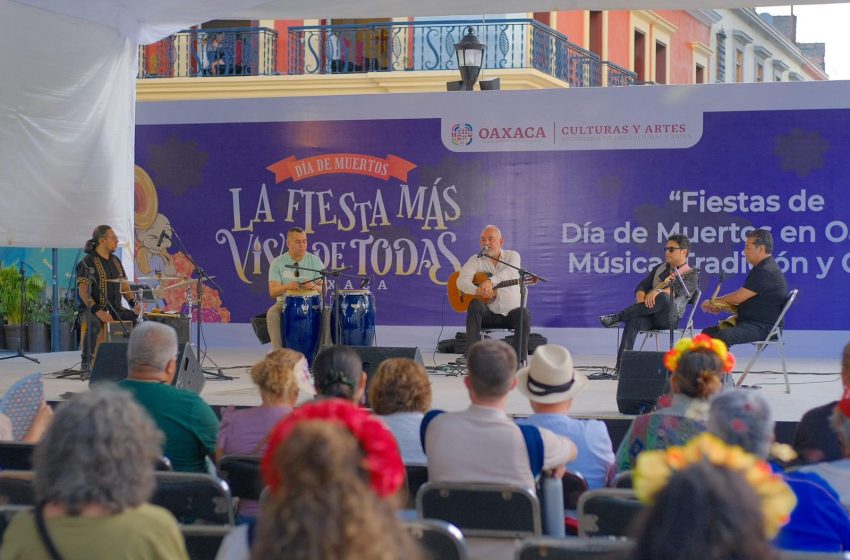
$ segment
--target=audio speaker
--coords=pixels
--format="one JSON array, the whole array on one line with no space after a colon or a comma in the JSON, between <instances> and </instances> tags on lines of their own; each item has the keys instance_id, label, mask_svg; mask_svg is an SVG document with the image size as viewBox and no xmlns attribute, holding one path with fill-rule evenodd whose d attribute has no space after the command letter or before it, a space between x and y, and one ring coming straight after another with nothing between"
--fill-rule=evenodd
<instances>
[{"instance_id":1,"label":"audio speaker","mask_svg":"<svg viewBox=\"0 0 850 560\"><path fill-rule=\"evenodd\" d=\"M659 397L668 390L668 372L662 363L665 352L624 351L621 357L619 379L617 389L617 402L618 410L623 414L644 414L652 411Z\"/></svg>"},{"instance_id":2,"label":"audio speaker","mask_svg":"<svg viewBox=\"0 0 850 560\"><path fill-rule=\"evenodd\" d=\"M89 382L90 386L102 382L117 382L127 378L128 373L127 356L128 343L110 342L103 342L98 347ZM178 344L177 370L172 384L176 387L187 389L199 394L203 389L205 381L202 370L189 344Z\"/></svg>"},{"instance_id":3,"label":"audio speaker","mask_svg":"<svg viewBox=\"0 0 850 560\"><path fill-rule=\"evenodd\" d=\"M363 369L367 374L367 382L365 398L365 405L369 407L368 398L368 392L373 376L381 362L390 358L410 358L424 367L424 363L420 351L418 347L391 347L369 346L349 346L358 353L363 364Z\"/></svg>"}]
</instances>

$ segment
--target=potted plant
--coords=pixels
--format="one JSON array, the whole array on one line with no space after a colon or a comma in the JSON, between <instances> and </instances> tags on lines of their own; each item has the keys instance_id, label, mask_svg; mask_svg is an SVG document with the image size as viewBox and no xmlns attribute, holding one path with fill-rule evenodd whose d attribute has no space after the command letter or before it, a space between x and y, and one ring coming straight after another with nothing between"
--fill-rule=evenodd
<instances>
[{"instance_id":1,"label":"potted plant","mask_svg":"<svg viewBox=\"0 0 850 560\"><path fill-rule=\"evenodd\" d=\"M27 328L26 328L29 351L35 353L42 353L50 351L50 337L49 324L51 320L52 308L52 304L47 300L43 298L33 301L27 302Z\"/></svg>"},{"instance_id":2,"label":"potted plant","mask_svg":"<svg viewBox=\"0 0 850 560\"><path fill-rule=\"evenodd\" d=\"M3 325L6 349L16 349L22 345L25 350L26 338L26 329L24 328L23 346L21 342L21 325L24 319L21 315L21 274L18 268L14 266L0 267L0 307L7 323ZM24 295L25 308L29 302L35 302L43 297L45 282L40 275L34 274L27 277Z\"/></svg>"},{"instance_id":3,"label":"potted plant","mask_svg":"<svg viewBox=\"0 0 850 560\"><path fill-rule=\"evenodd\" d=\"M73 336L73 327L76 319L77 311L74 299L66 297L63 297L60 301L59 315L60 321L60 344L59 351L72 351L76 349L76 343Z\"/></svg>"}]
</instances>

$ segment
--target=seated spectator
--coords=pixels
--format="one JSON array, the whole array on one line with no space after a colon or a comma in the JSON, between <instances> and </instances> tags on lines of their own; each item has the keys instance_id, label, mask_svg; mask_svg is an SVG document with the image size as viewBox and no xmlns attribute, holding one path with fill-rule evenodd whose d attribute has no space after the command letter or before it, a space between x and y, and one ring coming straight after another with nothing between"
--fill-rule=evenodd
<instances>
[{"instance_id":1,"label":"seated spectator","mask_svg":"<svg viewBox=\"0 0 850 560\"><path fill-rule=\"evenodd\" d=\"M597 420L582 420L571 418L568 414L575 396L584 389L588 379L583 374L574 370L570 352L562 346L549 344L538 346L531 358L529 367L520 369L517 373L518 388L529 400L534 414L518 422L547 429L559 435L569 438L577 446L578 456L569 466L568 470L582 475L591 489L605 487L614 465L614 456L611 440L604 422Z\"/></svg>"},{"instance_id":2,"label":"seated spectator","mask_svg":"<svg viewBox=\"0 0 850 560\"><path fill-rule=\"evenodd\" d=\"M837 493L845 509L850 510L850 389L846 389L843 398L834 409L832 417L834 430L838 434L838 438L842 445L843 457L839 459L807 466L799 468L797 472L807 472L814 473L822 477Z\"/></svg>"},{"instance_id":3,"label":"seated spectator","mask_svg":"<svg viewBox=\"0 0 850 560\"><path fill-rule=\"evenodd\" d=\"M755 457L725 445L712 435L705 433L695 437L684 447L669 451L648 451L638 457L634 480L635 491L641 501L652 506L641 515L636 532L636 545L630 560L692 560L697 559L774 560L776 555L769 542L795 505L794 495L778 476L771 474L766 464Z\"/></svg>"},{"instance_id":4,"label":"seated spectator","mask_svg":"<svg viewBox=\"0 0 850 560\"><path fill-rule=\"evenodd\" d=\"M349 347L337 345L325 348L318 353L313 363L314 382L317 396L321 398L342 398L359 404L365 392L367 376L363 369L363 363L358 353Z\"/></svg>"},{"instance_id":5,"label":"seated spectator","mask_svg":"<svg viewBox=\"0 0 850 560\"><path fill-rule=\"evenodd\" d=\"M219 421L212 409L200 396L190 391L173 387L172 383L177 369L177 343L176 332L173 328L154 321L145 321L133 330L128 343L128 378L118 383L121 388L129 391L151 416L165 436L163 454L169 458L175 471L194 472L208 472L213 464L207 458L214 456Z\"/></svg>"},{"instance_id":6,"label":"seated spectator","mask_svg":"<svg viewBox=\"0 0 850 560\"><path fill-rule=\"evenodd\" d=\"M5 560L28 560L121 558L126 560L187 559L188 555L176 519L165 509L146 503L155 488L154 463L159 456L162 436L148 416L127 393L106 387L95 387L89 392L77 394L57 410L54 422L34 452L35 488L38 505L35 511L22 513L14 518L4 536L1 557ZM40 517L45 523L47 539L36 528ZM48 552L47 540L51 542L58 555Z\"/></svg>"},{"instance_id":7,"label":"seated spectator","mask_svg":"<svg viewBox=\"0 0 850 560\"><path fill-rule=\"evenodd\" d=\"M784 550L830 552L850 550L850 518L842 506L835 491L820 477L813 473L791 472L783 474L778 466L771 464L772 469L781 475L796 495L797 504L787 525L783 527L774 542L775 546ZM727 443L738 446L762 459L767 459L773 439L774 425L769 405L759 393L751 390L730 390L719 395L712 400L708 429Z\"/></svg>"},{"instance_id":8,"label":"seated spectator","mask_svg":"<svg viewBox=\"0 0 850 560\"><path fill-rule=\"evenodd\" d=\"M693 339L683 338L664 357L665 367L671 372L670 385L672 396L669 406L662 407L651 413L637 416L633 421L619 447L616 460L618 472L633 469L638 455L645 450L663 449L672 446L681 445L705 430L705 423L708 417L708 399L722 389L724 375L732 370L736 361L723 342L704 335L697 335Z\"/></svg>"},{"instance_id":9,"label":"seated spectator","mask_svg":"<svg viewBox=\"0 0 850 560\"><path fill-rule=\"evenodd\" d=\"M803 463L813 463L839 461L845 457L844 445L839 441L839 437L834 430L833 411L839 401L833 401L827 404L811 409L805 413L797 426L793 445ZM842 353L841 376L842 384L844 388L850 387L850 342L844 348Z\"/></svg>"},{"instance_id":10,"label":"seated spectator","mask_svg":"<svg viewBox=\"0 0 850 560\"><path fill-rule=\"evenodd\" d=\"M395 440L384 425L368 412L342 399L325 399L302 405L278 424L270 436L269 447L263 459L263 472L270 491L258 522L252 557L256 559L281 558L301 558L314 560L383 559L420 559L421 553L401 525L394 512L397 493L404 483L404 470ZM226 538L217 559L248 559L248 529L239 527Z\"/></svg>"},{"instance_id":11,"label":"seated spectator","mask_svg":"<svg viewBox=\"0 0 850 560\"><path fill-rule=\"evenodd\" d=\"M551 469L563 475L564 465L576 459L576 447L571 440L535 426L520 426L508 417L505 411L508 395L517 385L516 371L517 361L515 350L503 341L485 340L473 344L468 355L468 375L464 379L471 403L469 409L459 412L432 411L426 414L421 429L430 482L514 484L534 491L536 476L544 469ZM533 449L541 444L543 453L534 453Z\"/></svg>"},{"instance_id":12,"label":"seated spectator","mask_svg":"<svg viewBox=\"0 0 850 560\"><path fill-rule=\"evenodd\" d=\"M431 407L431 384L424 367L410 358L390 358L380 364L371 383L369 394L369 402L373 411L387 426L393 434L399 446L404 464L422 466L426 465L426 458L422 449L419 430L425 412Z\"/></svg>"}]
</instances>

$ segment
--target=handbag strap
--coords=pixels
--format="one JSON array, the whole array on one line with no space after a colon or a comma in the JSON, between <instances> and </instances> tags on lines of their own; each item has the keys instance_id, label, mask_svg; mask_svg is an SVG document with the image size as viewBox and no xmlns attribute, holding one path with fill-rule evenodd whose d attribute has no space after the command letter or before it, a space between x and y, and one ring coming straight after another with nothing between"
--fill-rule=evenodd
<instances>
[{"instance_id":1,"label":"handbag strap","mask_svg":"<svg viewBox=\"0 0 850 560\"><path fill-rule=\"evenodd\" d=\"M43 512L44 505L43 503L36 506L34 514L38 533L41 538L43 544L47 550L52 560L63 560L51 538L48 533Z\"/></svg>"}]
</instances>

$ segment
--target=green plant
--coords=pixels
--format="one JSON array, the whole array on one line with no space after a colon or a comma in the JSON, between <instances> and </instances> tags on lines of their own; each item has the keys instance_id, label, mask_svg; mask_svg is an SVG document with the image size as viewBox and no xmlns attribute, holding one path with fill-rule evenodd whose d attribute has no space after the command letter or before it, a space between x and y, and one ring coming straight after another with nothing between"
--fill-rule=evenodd
<instances>
[{"instance_id":1,"label":"green plant","mask_svg":"<svg viewBox=\"0 0 850 560\"><path fill-rule=\"evenodd\" d=\"M77 310L75 300L64 297L60 299L59 315L61 323L72 323L76 320Z\"/></svg>"},{"instance_id":2,"label":"green plant","mask_svg":"<svg viewBox=\"0 0 850 560\"><path fill-rule=\"evenodd\" d=\"M0 309L9 324L20 324L22 320L21 313L21 276L17 266L0 267ZM42 300L44 295L45 281L39 274L33 274L27 277L24 297L25 304L28 308L32 303Z\"/></svg>"},{"instance_id":3,"label":"green plant","mask_svg":"<svg viewBox=\"0 0 850 560\"><path fill-rule=\"evenodd\" d=\"M40 323L47 324L51 322L52 310L52 304L49 300L43 299L32 302L28 302L27 307L27 318L29 323Z\"/></svg>"}]
</instances>

